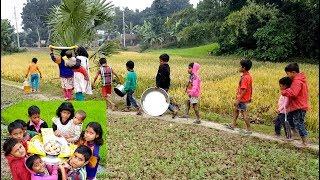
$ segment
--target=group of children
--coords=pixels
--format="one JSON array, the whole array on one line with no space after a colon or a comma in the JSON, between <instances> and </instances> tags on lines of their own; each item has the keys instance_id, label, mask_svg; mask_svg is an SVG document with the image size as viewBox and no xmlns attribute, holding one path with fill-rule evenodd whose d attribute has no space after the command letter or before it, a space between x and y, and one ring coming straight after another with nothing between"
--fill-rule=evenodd
<instances>
[{"instance_id":1,"label":"group of children","mask_svg":"<svg viewBox=\"0 0 320 180\"><path fill-rule=\"evenodd\" d=\"M100 159L99 152L103 142L103 133L101 125L96 122L89 122L84 131L82 131L83 122L86 117L86 113L82 110L75 111L72 104L69 102L63 102L56 111L56 117L54 117L52 127L56 136L65 138L70 143L78 145L72 156L65 162L58 165L45 163L38 154L27 154L28 146L27 142L33 137L41 132L41 128L47 128L48 126L46 122L40 118L40 109L36 106L32 106L28 108L29 120L27 123L25 121L18 119L12 122L8 126L9 138L3 143L3 150L11 171L12 176L14 180L28 180L45 179L49 180L66 179L77 179L81 180L90 179L95 179Z\"/></svg>"}]
</instances>

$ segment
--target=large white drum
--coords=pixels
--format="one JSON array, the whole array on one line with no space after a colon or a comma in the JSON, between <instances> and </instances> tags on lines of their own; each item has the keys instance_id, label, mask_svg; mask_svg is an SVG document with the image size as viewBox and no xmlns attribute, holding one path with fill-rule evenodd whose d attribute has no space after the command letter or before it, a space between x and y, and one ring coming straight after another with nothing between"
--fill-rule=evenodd
<instances>
[{"instance_id":1,"label":"large white drum","mask_svg":"<svg viewBox=\"0 0 320 180\"><path fill-rule=\"evenodd\" d=\"M141 105L144 112L149 115L154 116L159 116L166 112L167 108L168 109L170 102L169 96L166 91L161 88L156 88L152 87L154 88L150 88L144 91L141 98Z\"/></svg>"}]
</instances>

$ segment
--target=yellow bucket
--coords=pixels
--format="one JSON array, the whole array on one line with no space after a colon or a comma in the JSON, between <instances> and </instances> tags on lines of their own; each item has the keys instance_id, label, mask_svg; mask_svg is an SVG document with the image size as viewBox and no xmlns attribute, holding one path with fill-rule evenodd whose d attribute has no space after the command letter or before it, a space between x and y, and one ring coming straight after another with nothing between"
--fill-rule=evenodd
<instances>
[{"instance_id":1,"label":"yellow bucket","mask_svg":"<svg viewBox=\"0 0 320 180\"><path fill-rule=\"evenodd\" d=\"M31 87L28 81L26 79L23 83L23 89L25 94L27 94L31 93Z\"/></svg>"}]
</instances>

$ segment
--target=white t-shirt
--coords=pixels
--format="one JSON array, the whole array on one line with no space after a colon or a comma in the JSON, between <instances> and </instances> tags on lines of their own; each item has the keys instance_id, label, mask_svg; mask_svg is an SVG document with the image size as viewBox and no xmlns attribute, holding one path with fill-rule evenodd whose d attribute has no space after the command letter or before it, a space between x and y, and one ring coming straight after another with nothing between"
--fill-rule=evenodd
<instances>
[{"instance_id":1,"label":"white t-shirt","mask_svg":"<svg viewBox=\"0 0 320 180\"><path fill-rule=\"evenodd\" d=\"M57 126L57 130L59 130L62 134L63 137L65 137L72 133L72 120L68 120L70 121L65 125L62 124L59 117L54 117L52 120L55 125Z\"/></svg>"}]
</instances>

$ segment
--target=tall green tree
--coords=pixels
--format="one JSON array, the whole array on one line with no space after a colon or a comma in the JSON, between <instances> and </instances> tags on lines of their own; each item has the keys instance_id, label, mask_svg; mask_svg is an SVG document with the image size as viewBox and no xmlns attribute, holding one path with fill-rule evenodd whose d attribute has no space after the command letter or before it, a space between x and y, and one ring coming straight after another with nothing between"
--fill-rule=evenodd
<instances>
[{"instance_id":1,"label":"tall green tree","mask_svg":"<svg viewBox=\"0 0 320 180\"><path fill-rule=\"evenodd\" d=\"M9 51L11 50L13 46L14 36L14 29L12 25L10 23L8 19L1 19L1 51Z\"/></svg>"}]
</instances>

